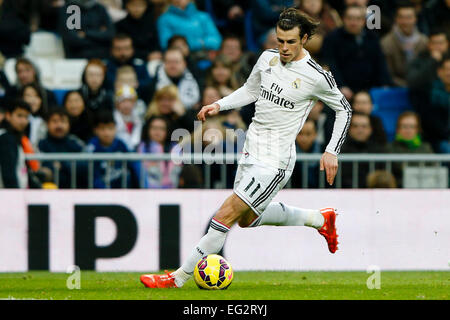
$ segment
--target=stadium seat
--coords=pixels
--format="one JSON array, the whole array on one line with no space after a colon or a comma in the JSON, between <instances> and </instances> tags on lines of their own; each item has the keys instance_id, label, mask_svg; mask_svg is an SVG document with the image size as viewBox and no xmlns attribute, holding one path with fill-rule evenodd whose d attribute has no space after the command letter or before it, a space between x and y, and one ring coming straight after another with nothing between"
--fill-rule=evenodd
<instances>
[{"instance_id":1,"label":"stadium seat","mask_svg":"<svg viewBox=\"0 0 450 320\"><path fill-rule=\"evenodd\" d=\"M25 56L32 58L54 58L52 59L60 58L64 58L64 51L62 41L60 37L53 33L41 31L38 31L31 34L30 44L25 48Z\"/></svg>"},{"instance_id":2,"label":"stadium seat","mask_svg":"<svg viewBox=\"0 0 450 320\"><path fill-rule=\"evenodd\" d=\"M54 74L56 69L54 68L53 59L49 58L34 58L36 59L32 59L32 60L38 69L39 74L39 78L43 86L50 89L53 88L54 84Z\"/></svg>"},{"instance_id":3,"label":"stadium seat","mask_svg":"<svg viewBox=\"0 0 450 320\"><path fill-rule=\"evenodd\" d=\"M422 168L416 167L405 167L403 173L403 188L413 188L436 189L434 188L443 189L448 188L448 167L426 167Z\"/></svg>"},{"instance_id":4,"label":"stadium seat","mask_svg":"<svg viewBox=\"0 0 450 320\"><path fill-rule=\"evenodd\" d=\"M388 141L392 141L395 136L397 118L402 112L413 109L409 99L408 88L372 88L370 91L374 106L373 110L373 114L381 118L387 135Z\"/></svg>"},{"instance_id":5,"label":"stadium seat","mask_svg":"<svg viewBox=\"0 0 450 320\"><path fill-rule=\"evenodd\" d=\"M56 101L59 106L61 106L63 105L63 101L66 94L69 90L65 89L54 89L52 91L55 97Z\"/></svg>"},{"instance_id":6,"label":"stadium seat","mask_svg":"<svg viewBox=\"0 0 450 320\"><path fill-rule=\"evenodd\" d=\"M245 14L244 22L245 32L245 36L247 48L247 50L254 52L256 52L259 50L258 45L254 37L252 23L252 10L247 10Z\"/></svg>"},{"instance_id":7,"label":"stadium seat","mask_svg":"<svg viewBox=\"0 0 450 320\"><path fill-rule=\"evenodd\" d=\"M62 89L66 90L73 89L77 89L81 86L82 76L83 71L87 63L87 59L58 59L53 62L55 72L54 75L54 85L51 87L54 89Z\"/></svg>"}]
</instances>

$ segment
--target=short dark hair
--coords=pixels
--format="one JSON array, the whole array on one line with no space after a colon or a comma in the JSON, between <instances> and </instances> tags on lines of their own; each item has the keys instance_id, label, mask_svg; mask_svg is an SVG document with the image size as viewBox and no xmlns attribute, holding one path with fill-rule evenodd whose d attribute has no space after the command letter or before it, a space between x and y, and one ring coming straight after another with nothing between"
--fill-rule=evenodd
<instances>
[{"instance_id":1,"label":"short dark hair","mask_svg":"<svg viewBox=\"0 0 450 320\"><path fill-rule=\"evenodd\" d=\"M118 33L113 36L112 40L111 44L112 43L116 40L121 40L130 39L133 44L133 40L131 36L125 33Z\"/></svg>"},{"instance_id":2,"label":"short dark hair","mask_svg":"<svg viewBox=\"0 0 450 320\"><path fill-rule=\"evenodd\" d=\"M115 122L114 117L112 112L107 110L101 110L95 114L94 121L94 127L97 127L102 124L111 124L111 123L115 125Z\"/></svg>"},{"instance_id":3,"label":"short dark hair","mask_svg":"<svg viewBox=\"0 0 450 320\"><path fill-rule=\"evenodd\" d=\"M60 107L55 107L51 109L50 109L47 114L45 120L46 118L46 122L49 122L52 117L54 116L58 116L62 118L67 118L69 121L69 115L66 110Z\"/></svg>"},{"instance_id":4,"label":"short dark hair","mask_svg":"<svg viewBox=\"0 0 450 320\"><path fill-rule=\"evenodd\" d=\"M413 3L411 1L407 0L401 0L397 2L397 7L396 5L395 13L398 14L399 10L402 9L413 9L415 12L415 7Z\"/></svg>"},{"instance_id":5,"label":"short dark hair","mask_svg":"<svg viewBox=\"0 0 450 320\"><path fill-rule=\"evenodd\" d=\"M300 39L302 39L306 33L308 40L315 34L317 28L320 23L315 20L305 13L295 8L288 8L283 11L280 15L277 23L277 27L285 31L294 29L297 26L300 30Z\"/></svg>"},{"instance_id":6,"label":"short dark hair","mask_svg":"<svg viewBox=\"0 0 450 320\"><path fill-rule=\"evenodd\" d=\"M9 104L7 108L6 107L6 112L11 113L12 113L18 109L20 109L28 111L30 114L32 111L31 106L25 101L22 99L14 99L7 104Z\"/></svg>"},{"instance_id":7,"label":"short dark hair","mask_svg":"<svg viewBox=\"0 0 450 320\"><path fill-rule=\"evenodd\" d=\"M188 43L186 37L181 35L175 35L170 38L169 37L168 44L168 48L172 47L172 46L175 42L175 41L179 40L183 40L187 45Z\"/></svg>"},{"instance_id":8,"label":"short dark hair","mask_svg":"<svg viewBox=\"0 0 450 320\"><path fill-rule=\"evenodd\" d=\"M440 35L444 35L448 41L449 39L448 35L444 29L438 27L434 27L436 28L431 29L429 33L429 38L430 38L434 36Z\"/></svg>"}]
</instances>

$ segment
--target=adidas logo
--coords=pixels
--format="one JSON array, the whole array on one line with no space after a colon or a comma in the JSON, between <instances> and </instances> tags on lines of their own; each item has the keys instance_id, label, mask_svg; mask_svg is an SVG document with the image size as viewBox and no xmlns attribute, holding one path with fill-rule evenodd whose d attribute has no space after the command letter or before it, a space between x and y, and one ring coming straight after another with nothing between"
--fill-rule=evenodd
<instances>
[{"instance_id":1,"label":"adidas logo","mask_svg":"<svg viewBox=\"0 0 450 320\"><path fill-rule=\"evenodd\" d=\"M271 74L271 68L267 68L269 69L265 70L266 73Z\"/></svg>"}]
</instances>

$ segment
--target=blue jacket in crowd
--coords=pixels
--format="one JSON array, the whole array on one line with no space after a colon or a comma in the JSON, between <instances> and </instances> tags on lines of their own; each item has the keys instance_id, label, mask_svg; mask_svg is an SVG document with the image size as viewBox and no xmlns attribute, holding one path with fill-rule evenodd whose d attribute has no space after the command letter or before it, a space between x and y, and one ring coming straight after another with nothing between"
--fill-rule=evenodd
<instances>
[{"instance_id":1,"label":"blue jacket in crowd","mask_svg":"<svg viewBox=\"0 0 450 320\"><path fill-rule=\"evenodd\" d=\"M168 44L168 40L175 35L180 35L186 37L189 47L191 51L206 50L218 50L221 44L222 38L219 32L209 14L198 10L193 2L191 3L183 10L172 5L170 5L167 11L158 18L157 24L161 48L166 51Z\"/></svg>"}]
</instances>

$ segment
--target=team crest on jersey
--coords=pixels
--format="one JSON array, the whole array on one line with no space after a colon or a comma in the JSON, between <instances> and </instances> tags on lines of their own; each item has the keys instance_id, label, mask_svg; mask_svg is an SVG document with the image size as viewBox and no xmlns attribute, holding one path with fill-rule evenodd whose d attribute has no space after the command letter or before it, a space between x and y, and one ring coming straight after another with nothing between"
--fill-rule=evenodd
<instances>
[{"instance_id":1,"label":"team crest on jersey","mask_svg":"<svg viewBox=\"0 0 450 320\"><path fill-rule=\"evenodd\" d=\"M278 62L278 57L276 56L272 58L269 63L270 66L275 66Z\"/></svg>"},{"instance_id":2,"label":"team crest on jersey","mask_svg":"<svg viewBox=\"0 0 450 320\"><path fill-rule=\"evenodd\" d=\"M294 89L298 89L300 86L301 81L298 77L292 84L292 86Z\"/></svg>"}]
</instances>

